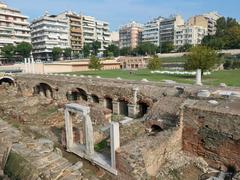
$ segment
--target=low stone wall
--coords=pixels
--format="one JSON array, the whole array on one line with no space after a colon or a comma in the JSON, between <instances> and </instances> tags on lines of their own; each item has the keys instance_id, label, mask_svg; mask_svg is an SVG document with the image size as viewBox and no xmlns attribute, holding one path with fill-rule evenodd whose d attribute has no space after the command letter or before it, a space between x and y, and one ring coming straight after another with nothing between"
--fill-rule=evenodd
<instances>
[{"instance_id":1,"label":"low stone wall","mask_svg":"<svg viewBox=\"0 0 240 180\"><path fill-rule=\"evenodd\" d=\"M161 167L167 160L170 157L181 150L182 148L181 136L182 132L181 128L174 128L170 130L164 131L159 133L154 136L150 136L146 135L140 137L126 145L121 147L121 148L117 153L116 158L117 156L117 168L119 172L119 179L145 179L156 176L158 172Z\"/></svg>"},{"instance_id":2,"label":"low stone wall","mask_svg":"<svg viewBox=\"0 0 240 180\"><path fill-rule=\"evenodd\" d=\"M188 106L184 108L183 119L184 128L183 129L183 149L193 154L198 156L202 156L212 167L219 168L222 166L231 166L235 167L239 171L240 169L240 142L239 144L240 136L240 115L238 114L230 113L231 109L225 111L229 111L227 112L220 111L213 107L212 109L207 107L207 105L197 106Z\"/></svg>"}]
</instances>

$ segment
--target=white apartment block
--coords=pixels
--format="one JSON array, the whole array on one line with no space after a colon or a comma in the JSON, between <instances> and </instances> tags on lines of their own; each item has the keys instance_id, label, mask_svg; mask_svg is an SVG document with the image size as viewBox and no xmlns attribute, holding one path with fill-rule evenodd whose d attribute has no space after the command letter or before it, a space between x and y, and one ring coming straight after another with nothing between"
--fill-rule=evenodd
<instances>
[{"instance_id":1,"label":"white apartment block","mask_svg":"<svg viewBox=\"0 0 240 180\"><path fill-rule=\"evenodd\" d=\"M83 15L82 18L83 36L83 41L85 44L89 44L95 41L97 41L101 43L101 47L100 51L102 51L106 49L110 43L110 35L109 26L108 22L106 22L98 20L91 16L87 16Z\"/></svg>"},{"instance_id":2,"label":"white apartment block","mask_svg":"<svg viewBox=\"0 0 240 180\"><path fill-rule=\"evenodd\" d=\"M174 37L175 29L179 26L185 25L184 24L184 19L179 15L175 15L177 16L172 16L168 18L164 18L164 19L160 21L160 27L159 31L160 35L160 45L165 42L170 42L174 43Z\"/></svg>"},{"instance_id":3,"label":"white apartment block","mask_svg":"<svg viewBox=\"0 0 240 180\"><path fill-rule=\"evenodd\" d=\"M175 33L174 44L176 47L180 47L186 44L189 44L194 46L198 44L201 44L202 39L208 34L208 29L201 26L195 26L183 25L185 26L180 26L176 28Z\"/></svg>"},{"instance_id":4,"label":"white apartment block","mask_svg":"<svg viewBox=\"0 0 240 180\"><path fill-rule=\"evenodd\" d=\"M208 12L210 13L206 13L202 15L207 19L208 23L208 34L211 35L215 35L217 29L216 28L217 20L223 16L220 15L216 12Z\"/></svg>"},{"instance_id":5,"label":"white apartment block","mask_svg":"<svg viewBox=\"0 0 240 180\"><path fill-rule=\"evenodd\" d=\"M58 47L62 49L68 48L70 47L69 40L69 32L68 21L69 20L60 18L54 15L50 15L46 14L45 15L33 21L31 25L31 37L33 48L33 56L38 59L47 60L51 59L52 57L52 50L54 47Z\"/></svg>"},{"instance_id":6,"label":"white apartment block","mask_svg":"<svg viewBox=\"0 0 240 180\"><path fill-rule=\"evenodd\" d=\"M104 51L108 46L110 43L110 35L109 24L107 22L96 20L95 25L96 23L96 40L101 43L101 46L100 51Z\"/></svg>"},{"instance_id":7,"label":"white apartment block","mask_svg":"<svg viewBox=\"0 0 240 180\"><path fill-rule=\"evenodd\" d=\"M112 44L118 46L119 46L119 32L117 31L113 32L111 32L110 37L110 44Z\"/></svg>"},{"instance_id":8,"label":"white apartment block","mask_svg":"<svg viewBox=\"0 0 240 180\"><path fill-rule=\"evenodd\" d=\"M149 42L156 45L157 46L161 45L160 44L160 22L165 18L159 17L157 18L156 18L150 21L145 24L144 24L143 28L142 39L143 42Z\"/></svg>"},{"instance_id":9,"label":"white apartment block","mask_svg":"<svg viewBox=\"0 0 240 180\"><path fill-rule=\"evenodd\" d=\"M9 8L7 5L0 2L0 48L7 44L11 44L15 45L20 43L22 42L26 42L30 43L31 41L30 34L30 30L29 26L28 17L23 15L22 15L20 11L15 9Z\"/></svg>"}]
</instances>

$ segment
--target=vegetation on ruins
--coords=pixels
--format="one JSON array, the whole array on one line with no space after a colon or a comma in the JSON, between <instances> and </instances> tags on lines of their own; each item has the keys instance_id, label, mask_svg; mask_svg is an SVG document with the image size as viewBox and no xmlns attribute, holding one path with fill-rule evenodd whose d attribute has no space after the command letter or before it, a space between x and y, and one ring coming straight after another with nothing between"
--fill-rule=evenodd
<instances>
[{"instance_id":1,"label":"vegetation on ruins","mask_svg":"<svg viewBox=\"0 0 240 180\"><path fill-rule=\"evenodd\" d=\"M52 56L54 61L59 59L62 55L63 52L61 48L57 47L54 47L52 50Z\"/></svg>"},{"instance_id":2,"label":"vegetation on ruins","mask_svg":"<svg viewBox=\"0 0 240 180\"><path fill-rule=\"evenodd\" d=\"M147 65L148 69L153 70L155 70L160 69L161 65L161 62L159 57L155 56L150 59L149 60L148 67Z\"/></svg>"},{"instance_id":3,"label":"vegetation on ruins","mask_svg":"<svg viewBox=\"0 0 240 180\"><path fill-rule=\"evenodd\" d=\"M217 29L216 34L211 36L209 35L203 38L202 43L202 44L212 48L215 49L236 49L240 48L240 24L233 18L227 18L223 17L217 20L217 26L216 24Z\"/></svg>"},{"instance_id":4,"label":"vegetation on ruins","mask_svg":"<svg viewBox=\"0 0 240 180\"><path fill-rule=\"evenodd\" d=\"M66 59L71 59L72 53L72 49L71 48L68 48L64 49L64 50L63 54Z\"/></svg>"},{"instance_id":5,"label":"vegetation on ruins","mask_svg":"<svg viewBox=\"0 0 240 180\"><path fill-rule=\"evenodd\" d=\"M10 44L8 45L6 45L1 48L1 55L5 58L6 58L8 62L12 60L13 60L14 54L15 56L16 48L16 47Z\"/></svg>"},{"instance_id":6,"label":"vegetation on ruins","mask_svg":"<svg viewBox=\"0 0 240 180\"><path fill-rule=\"evenodd\" d=\"M16 51L18 54L19 55L23 58L22 59L30 57L32 49L32 45L30 43L26 42L22 42L16 46Z\"/></svg>"},{"instance_id":7,"label":"vegetation on ruins","mask_svg":"<svg viewBox=\"0 0 240 180\"><path fill-rule=\"evenodd\" d=\"M90 60L89 65L88 64L89 69L100 70L101 69L103 65L102 65L100 60L95 56L91 56Z\"/></svg>"},{"instance_id":8,"label":"vegetation on ruins","mask_svg":"<svg viewBox=\"0 0 240 180\"><path fill-rule=\"evenodd\" d=\"M190 52L187 56L187 60L185 63L185 70L192 70L201 69L203 74L204 71L212 69L214 66L220 62L220 59L217 53L212 49L208 47L200 45L201 46L196 46L192 48L191 48Z\"/></svg>"}]
</instances>

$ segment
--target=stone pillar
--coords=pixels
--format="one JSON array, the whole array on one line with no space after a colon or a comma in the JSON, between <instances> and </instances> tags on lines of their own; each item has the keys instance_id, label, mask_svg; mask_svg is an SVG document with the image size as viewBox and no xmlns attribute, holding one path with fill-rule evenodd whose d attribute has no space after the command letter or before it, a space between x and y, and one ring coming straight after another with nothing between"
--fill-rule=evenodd
<instances>
[{"instance_id":1,"label":"stone pillar","mask_svg":"<svg viewBox=\"0 0 240 180\"><path fill-rule=\"evenodd\" d=\"M48 98L52 98L52 95L50 90L48 88L46 91L46 97Z\"/></svg>"},{"instance_id":2,"label":"stone pillar","mask_svg":"<svg viewBox=\"0 0 240 180\"><path fill-rule=\"evenodd\" d=\"M24 58L24 63L25 73L28 73L28 67L27 62L27 58Z\"/></svg>"},{"instance_id":3,"label":"stone pillar","mask_svg":"<svg viewBox=\"0 0 240 180\"><path fill-rule=\"evenodd\" d=\"M137 114L137 105L135 104L128 104L128 116L132 118L136 118Z\"/></svg>"},{"instance_id":4,"label":"stone pillar","mask_svg":"<svg viewBox=\"0 0 240 180\"><path fill-rule=\"evenodd\" d=\"M106 103L104 98L99 98L99 103L102 107L106 107Z\"/></svg>"},{"instance_id":5,"label":"stone pillar","mask_svg":"<svg viewBox=\"0 0 240 180\"><path fill-rule=\"evenodd\" d=\"M135 87L137 88L133 88L133 104L137 104L137 96L139 89L140 88Z\"/></svg>"},{"instance_id":6,"label":"stone pillar","mask_svg":"<svg viewBox=\"0 0 240 180\"><path fill-rule=\"evenodd\" d=\"M115 100L111 103L113 103L113 114L115 114L119 115L120 114L119 101L115 101Z\"/></svg>"},{"instance_id":7,"label":"stone pillar","mask_svg":"<svg viewBox=\"0 0 240 180\"><path fill-rule=\"evenodd\" d=\"M88 113L84 115L85 120L84 121L84 125L85 137L86 149L86 153L88 156L92 156L94 153L94 145L93 132L93 128L91 120L89 115L88 114L89 112L86 112ZM90 111L90 109L88 110Z\"/></svg>"},{"instance_id":8,"label":"stone pillar","mask_svg":"<svg viewBox=\"0 0 240 180\"><path fill-rule=\"evenodd\" d=\"M93 103L93 100L91 94L87 94L87 101L91 103Z\"/></svg>"},{"instance_id":9,"label":"stone pillar","mask_svg":"<svg viewBox=\"0 0 240 180\"><path fill-rule=\"evenodd\" d=\"M32 73L35 74L35 63L33 58L31 58L32 68Z\"/></svg>"},{"instance_id":10,"label":"stone pillar","mask_svg":"<svg viewBox=\"0 0 240 180\"><path fill-rule=\"evenodd\" d=\"M31 60L32 59L28 58L27 59L28 64L27 62L28 66L28 73L32 73L31 70Z\"/></svg>"},{"instance_id":11,"label":"stone pillar","mask_svg":"<svg viewBox=\"0 0 240 180\"><path fill-rule=\"evenodd\" d=\"M196 85L202 85L202 84L201 77L202 79L201 74L201 69L197 69L196 72Z\"/></svg>"},{"instance_id":12,"label":"stone pillar","mask_svg":"<svg viewBox=\"0 0 240 180\"><path fill-rule=\"evenodd\" d=\"M136 87L132 89L133 91L133 104L128 104L128 116L134 118L136 118L137 114L138 114L137 109L137 100L138 102L137 95L139 90L140 89Z\"/></svg>"},{"instance_id":13,"label":"stone pillar","mask_svg":"<svg viewBox=\"0 0 240 180\"><path fill-rule=\"evenodd\" d=\"M111 167L115 169L116 169L116 151L120 146L120 140L119 127L119 123L115 122L112 122L110 125L110 131L111 147Z\"/></svg>"},{"instance_id":14,"label":"stone pillar","mask_svg":"<svg viewBox=\"0 0 240 180\"><path fill-rule=\"evenodd\" d=\"M65 123L66 137L67 151L71 151L70 150L73 144L73 133L72 118L71 119L69 111L66 107L65 112Z\"/></svg>"}]
</instances>

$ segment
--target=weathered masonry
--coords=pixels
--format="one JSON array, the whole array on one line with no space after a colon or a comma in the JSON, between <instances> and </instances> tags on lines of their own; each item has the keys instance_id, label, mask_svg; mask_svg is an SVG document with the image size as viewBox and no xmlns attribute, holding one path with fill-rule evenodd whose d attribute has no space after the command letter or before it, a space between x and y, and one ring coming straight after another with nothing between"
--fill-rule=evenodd
<instances>
[{"instance_id":1,"label":"weathered masonry","mask_svg":"<svg viewBox=\"0 0 240 180\"><path fill-rule=\"evenodd\" d=\"M127 81L95 79L86 78L61 76L31 75L31 78L27 75L20 75L22 76L17 76L15 81L18 86L20 91L25 95L34 95L38 94L54 100L66 102L70 101L72 102L77 101L90 102L97 103L111 110L115 114L119 114L133 118L140 117L147 113L149 109L158 98L162 96L185 96L189 94L188 89L185 93L180 87L172 85L163 85L159 87L154 84L148 83L143 84L141 83L132 83ZM197 91L197 89L188 88L192 91Z\"/></svg>"},{"instance_id":2,"label":"weathered masonry","mask_svg":"<svg viewBox=\"0 0 240 180\"><path fill-rule=\"evenodd\" d=\"M151 177L158 177L160 171L166 163L170 162L169 158L175 157L177 160L181 156L181 152L189 152L197 157L203 157L210 167L220 169L224 166L233 168L240 172L240 159L239 152L240 146L239 142L240 138L240 89L238 88L195 86L196 85L156 83L118 80L57 75L19 75L10 78L6 77L0 79L0 82L5 85L14 85L20 95L32 97L36 97L44 101L55 102L51 104L65 105L65 126L67 150L89 160L115 174L117 174L119 179L147 179ZM109 136L112 141L110 143L113 148L110 152L111 158L104 162L100 160L101 155L97 155L93 146L97 144L96 138L93 133L100 127L96 125L98 120L90 117L94 107L98 110L102 108L108 112L119 115L120 114L126 117L132 117L119 122L119 134L120 144L117 137ZM111 123L110 119L101 124L107 125L111 130L107 133L114 135L118 128L118 123ZM71 115L73 120L81 119L80 124L71 125ZM75 140L74 133L74 128L80 128ZM74 116L77 112L81 116ZM131 123L127 124L129 119L131 119ZM177 159L175 155L179 155Z\"/></svg>"}]
</instances>

